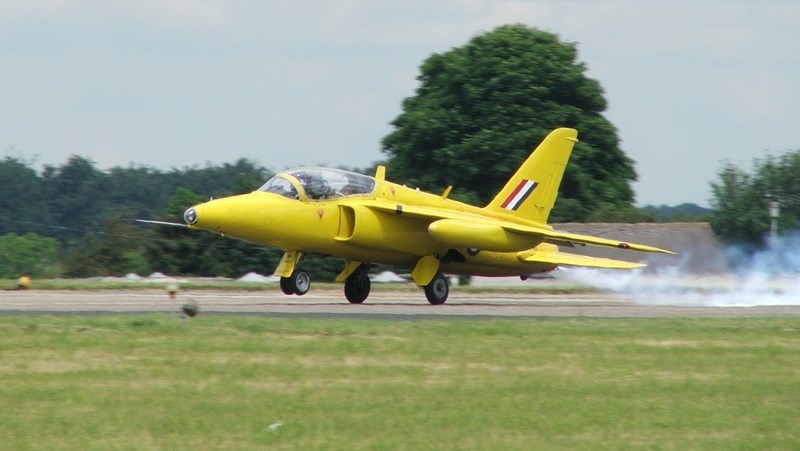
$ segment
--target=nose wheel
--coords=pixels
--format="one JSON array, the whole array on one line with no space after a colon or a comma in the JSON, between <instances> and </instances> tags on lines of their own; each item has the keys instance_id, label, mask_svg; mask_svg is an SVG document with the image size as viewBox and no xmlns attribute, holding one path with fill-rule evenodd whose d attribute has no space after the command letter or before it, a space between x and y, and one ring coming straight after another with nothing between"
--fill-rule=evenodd
<instances>
[{"instance_id":1,"label":"nose wheel","mask_svg":"<svg viewBox=\"0 0 800 451\"><path fill-rule=\"evenodd\" d=\"M290 277L281 277L280 282L280 287L283 293L289 295L296 295L301 296L306 294L309 290L311 281L308 273L305 270L297 268Z\"/></svg>"},{"instance_id":2,"label":"nose wheel","mask_svg":"<svg viewBox=\"0 0 800 451\"><path fill-rule=\"evenodd\" d=\"M447 300L449 293L449 285L447 279L441 272L437 272L433 279L424 289L427 298L430 304L435 305L441 305Z\"/></svg>"}]
</instances>

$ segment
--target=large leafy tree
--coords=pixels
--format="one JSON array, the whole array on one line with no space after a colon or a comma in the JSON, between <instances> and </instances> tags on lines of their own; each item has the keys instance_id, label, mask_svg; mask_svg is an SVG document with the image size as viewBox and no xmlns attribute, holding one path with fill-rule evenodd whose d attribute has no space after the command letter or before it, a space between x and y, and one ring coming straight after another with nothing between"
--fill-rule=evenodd
<instances>
[{"instance_id":1,"label":"large leafy tree","mask_svg":"<svg viewBox=\"0 0 800 451\"><path fill-rule=\"evenodd\" d=\"M585 75L586 65L577 61L577 49L574 44L561 42L556 35L520 25L507 25L475 37L466 45L441 54L433 54L420 66L419 85L415 95L404 100L403 111L391 124L396 128L383 139L383 151L389 155L388 168L391 177L424 189L437 190L452 184L456 186L455 196L465 201L487 203L525 159L535 145L557 126L578 128L580 142L576 146L561 187L560 198L550 218L554 220L585 220L596 209L630 209L634 195L629 183L636 178L633 163L621 150L615 127L601 114L607 107L600 84Z\"/></svg>"}]
</instances>

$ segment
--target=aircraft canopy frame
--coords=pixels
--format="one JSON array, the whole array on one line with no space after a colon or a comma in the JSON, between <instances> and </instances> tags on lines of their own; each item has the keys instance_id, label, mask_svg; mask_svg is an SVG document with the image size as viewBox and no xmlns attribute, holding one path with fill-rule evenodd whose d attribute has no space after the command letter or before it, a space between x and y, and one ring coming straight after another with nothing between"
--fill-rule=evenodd
<instances>
[{"instance_id":1,"label":"aircraft canopy frame","mask_svg":"<svg viewBox=\"0 0 800 451\"><path fill-rule=\"evenodd\" d=\"M376 178L354 172L330 168L298 168L278 173L257 190L257 191L274 193L292 199L317 201L354 196L364 196L373 194L377 185Z\"/></svg>"}]
</instances>

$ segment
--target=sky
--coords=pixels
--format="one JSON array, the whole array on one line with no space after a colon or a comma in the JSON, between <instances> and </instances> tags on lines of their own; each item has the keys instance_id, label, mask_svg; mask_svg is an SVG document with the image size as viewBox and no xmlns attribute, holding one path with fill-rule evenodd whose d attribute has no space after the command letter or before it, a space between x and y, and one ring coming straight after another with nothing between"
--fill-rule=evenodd
<instances>
[{"instance_id":1,"label":"sky","mask_svg":"<svg viewBox=\"0 0 800 451\"><path fill-rule=\"evenodd\" d=\"M708 206L712 200L710 184L726 161L750 171L753 160L800 148L800 2L716 0L695 1L585 0L522 1L462 0L385 2L352 0L0 0L0 156L25 159L36 167L62 165L72 154L90 158L100 169L141 164L163 170L228 163L244 158L275 171L302 165L365 167L384 158L379 141L392 130L390 122L401 113L401 101L415 93L419 65L430 55L465 45L472 37L504 24L518 23L558 34L562 41L575 43L588 76L600 81L610 108L604 114L617 127L623 151L636 162L638 181L633 184L638 205L674 205L687 202Z\"/></svg>"}]
</instances>

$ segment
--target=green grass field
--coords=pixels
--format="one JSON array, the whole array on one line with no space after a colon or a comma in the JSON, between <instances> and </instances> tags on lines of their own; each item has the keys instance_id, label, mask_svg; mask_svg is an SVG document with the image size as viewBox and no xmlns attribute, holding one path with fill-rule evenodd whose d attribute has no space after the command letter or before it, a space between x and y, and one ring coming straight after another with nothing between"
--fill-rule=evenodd
<instances>
[{"instance_id":1,"label":"green grass field","mask_svg":"<svg viewBox=\"0 0 800 451\"><path fill-rule=\"evenodd\" d=\"M190 320L168 315L140 316L0 316L0 448L7 449L503 449L728 449L796 449L800 447L800 318L684 319L570 319L385 321L218 316L202 315Z\"/></svg>"}]
</instances>

